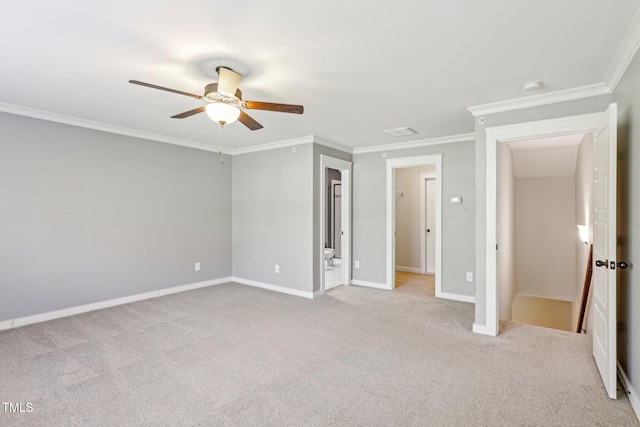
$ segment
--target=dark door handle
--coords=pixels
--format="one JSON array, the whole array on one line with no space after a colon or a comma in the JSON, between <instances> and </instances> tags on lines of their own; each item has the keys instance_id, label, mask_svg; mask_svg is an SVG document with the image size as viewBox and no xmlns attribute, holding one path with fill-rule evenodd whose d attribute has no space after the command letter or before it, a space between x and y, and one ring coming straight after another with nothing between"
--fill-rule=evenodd
<instances>
[{"instance_id":1,"label":"dark door handle","mask_svg":"<svg viewBox=\"0 0 640 427\"><path fill-rule=\"evenodd\" d=\"M608 268L608 261L597 260L596 259L595 264L597 267L601 267Z\"/></svg>"},{"instance_id":2,"label":"dark door handle","mask_svg":"<svg viewBox=\"0 0 640 427\"><path fill-rule=\"evenodd\" d=\"M622 269L626 269L628 266L628 264L627 263L623 261L624 262L617 262L616 264L618 268Z\"/></svg>"}]
</instances>

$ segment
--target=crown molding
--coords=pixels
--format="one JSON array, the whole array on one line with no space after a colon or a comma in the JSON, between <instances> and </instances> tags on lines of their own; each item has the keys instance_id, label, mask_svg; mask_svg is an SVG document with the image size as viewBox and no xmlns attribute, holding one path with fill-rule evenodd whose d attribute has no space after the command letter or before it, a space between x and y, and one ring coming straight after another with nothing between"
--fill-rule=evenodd
<instances>
[{"instance_id":1,"label":"crown molding","mask_svg":"<svg viewBox=\"0 0 640 427\"><path fill-rule=\"evenodd\" d=\"M611 94L612 92L611 88L604 83L599 83L542 94L491 103L469 107L468 109L475 117L480 116L521 109L586 98L595 96Z\"/></svg>"},{"instance_id":2,"label":"crown molding","mask_svg":"<svg viewBox=\"0 0 640 427\"><path fill-rule=\"evenodd\" d=\"M633 21L628 31L605 78L605 82L612 92L616 88L637 52L640 47L640 8L635 16Z\"/></svg>"},{"instance_id":3,"label":"crown molding","mask_svg":"<svg viewBox=\"0 0 640 427\"><path fill-rule=\"evenodd\" d=\"M350 154L353 154L354 150L353 148L342 145L314 135L313 137L314 141L313 142L320 145Z\"/></svg>"},{"instance_id":4,"label":"crown molding","mask_svg":"<svg viewBox=\"0 0 640 427\"><path fill-rule=\"evenodd\" d=\"M404 149L414 148L435 145L471 141L475 141L475 133L469 133L467 134L463 134L412 141L390 144L357 148L353 149L353 154L358 154Z\"/></svg>"},{"instance_id":5,"label":"crown molding","mask_svg":"<svg viewBox=\"0 0 640 427\"><path fill-rule=\"evenodd\" d=\"M165 143L191 148L214 152L220 152L221 148L193 141L185 140L118 126L78 118L26 107L0 102L0 112L8 113L23 116L64 124L79 127L111 133ZM221 150L225 154L231 154L231 150L224 148Z\"/></svg>"},{"instance_id":6,"label":"crown molding","mask_svg":"<svg viewBox=\"0 0 640 427\"><path fill-rule=\"evenodd\" d=\"M0 112L23 116L53 122L84 128L143 139L207 151L232 155L263 151L315 142L325 146L350 153L353 151L349 148L313 135L250 147L234 149L230 148L223 148L198 142L180 139L142 131L74 117L7 103L0 102Z\"/></svg>"},{"instance_id":7,"label":"crown molding","mask_svg":"<svg viewBox=\"0 0 640 427\"><path fill-rule=\"evenodd\" d=\"M306 144L315 143L344 152L351 153L353 152L351 148L339 144L314 135L309 135L303 137L280 141L242 148L232 149L231 152L232 155L244 154L270 150Z\"/></svg>"},{"instance_id":8,"label":"crown molding","mask_svg":"<svg viewBox=\"0 0 640 427\"><path fill-rule=\"evenodd\" d=\"M263 144L249 147L232 149L230 154L235 155L251 153L276 149L312 143L314 142L314 135L309 135L303 137Z\"/></svg>"}]
</instances>

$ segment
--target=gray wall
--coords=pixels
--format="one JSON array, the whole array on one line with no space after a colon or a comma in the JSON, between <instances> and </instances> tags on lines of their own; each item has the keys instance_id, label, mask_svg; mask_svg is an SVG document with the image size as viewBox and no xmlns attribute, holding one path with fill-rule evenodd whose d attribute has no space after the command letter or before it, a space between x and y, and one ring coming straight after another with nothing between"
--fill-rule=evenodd
<instances>
[{"instance_id":1,"label":"gray wall","mask_svg":"<svg viewBox=\"0 0 640 427\"><path fill-rule=\"evenodd\" d=\"M233 157L233 239L233 276L300 291L312 292L314 222L313 208L314 204L312 185L313 180L311 164L313 156L313 144L303 144L296 147L295 153L288 147L239 155ZM280 266L280 274L275 273L275 264Z\"/></svg>"},{"instance_id":2,"label":"gray wall","mask_svg":"<svg viewBox=\"0 0 640 427\"><path fill-rule=\"evenodd\" d=\"M619 245L617 253L618 260L624 260L633 267L623 270L617 269L618 297L618 358L636 393L640 390L640 217L640 55L637 54L614 93L614 99L618 104L619 121L618 125L618 239ZM633 398L638 402L637 393Z\"/></svg>"},{"instance_id":3,"label":"gray wall","mask_svg":"<svg viewBox=\"0 0 640 427\"><path fill-rule=\"evenodd\" d=\"M324 269L323 264L319 262L321 246L324 246L324 240L320 235L320 223L324 217L320 211L320 204L321 198L320 185L321 179L320 156L325 155L347 161L353 161L353 155L315 143L311 145L313 146L312 174L312 187L313 201L311 213L313 217L313 242L312 247L313 255L313 291L315 292L320 290L321 275ZM343 258L347 257L347 254L343 254ZM343 182L343 195L345 190Z\"/></svg>"},{"instance_id":4,"label":"gray wall","mask_svg":"<svg viewBox=\"0 0 640 427\"><path fill-rule=\"evenodd\" d=\"M484 124L479 125L476 120L475 192L476 207L475 211L476 219L475 239L476 255L475 265L476 291L476 316L475 325L486 325L486 285L485 280L486 270L485 266L486 260L485 252L486 248L485 224L486 220L486 137L485 128L504 125L557 118L604 111L613 100L611 94L584 99L553 104L537 107L492 114L484 116L486 120Z\"/></svg>"},{"instance_id":5,"label":"gray wall","mask_svg":"<svg viewBox=\"0 0 640 427\"><path fill-rule=\"evenodd\" d=\"M383 284L386 280L386 159L398 158L443 153L442 176L443 193L442 198L442 288L443 292L469 296L474 296L474 283L465 281L465 272L474 272L475 260L474 241L475 219L474 170L474 141L387 151L385 160L380 152L358 154L354 155L353 210L353 259L360 261L360 268L353 270L353 279ZM462 204L449 204L450 196L462 196Z\"/></svg>"},{"instance_id":6,"label":"gray wall","mask_svg":"<svg viewBox=\"0 0 640 427\"><path fill-rule=\"evenodd\" d=\"M220 165L214 153L7 114L0 113L0 295L0 321L12 319L182 285L231 276L231 160ZM201 262L201 271L194 272L194 262Z\"/></svg>"}]
</instances>

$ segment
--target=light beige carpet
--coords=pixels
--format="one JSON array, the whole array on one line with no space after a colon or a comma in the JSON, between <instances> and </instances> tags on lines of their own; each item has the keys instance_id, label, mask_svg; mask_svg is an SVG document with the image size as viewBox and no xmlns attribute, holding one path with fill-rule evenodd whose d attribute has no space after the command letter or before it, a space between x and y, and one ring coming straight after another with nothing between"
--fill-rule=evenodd
<instances>
[{"instance_id":1,"label":"light beige carpet","mask_svg":"<svg viewBox=\"0 0 640 427\"><path fill-rule=\"evenodd\" d=\"M335 288L315 301L235 284L224 284L0 332L0 402L32 402L32 413L0 413L1 426L145 425L150 426L299 426L303 425L394 426L639 426L626 396L616 401L607 398L590 353L588 336L510 323L497 339L471 333L474 311L473 304L434 299L421 283L407 283L393 292L352 286Z\"/></svg>"}]
</instances>

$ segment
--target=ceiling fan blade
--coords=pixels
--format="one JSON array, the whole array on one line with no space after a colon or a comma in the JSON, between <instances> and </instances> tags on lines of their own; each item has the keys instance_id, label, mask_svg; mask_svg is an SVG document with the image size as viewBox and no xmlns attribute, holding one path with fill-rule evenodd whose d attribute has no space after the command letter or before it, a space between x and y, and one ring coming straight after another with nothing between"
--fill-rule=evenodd
<instances>
[{"instance_id":1,"label":"ceiling fan blade","mask_svg":"<svg viewBox=\"0 0 640 427\"><path fill-rule=\"evenodd\" d=\"M242 111L240 111L240 115L238 119L238 120L252 131L260 129L264 127L247 114Z\"/></svg>"},{"instance_id":2,"label":"ceiling fan blade","mask_svg":"<svg viewBox=\"0 0 640 427\"><path fill-rule=\"evenodd\" d=\"M241 79L243 76L228 68L224 67L219 67L215 70L219 73L218 92L224 95L228 96L233 97L235 94Z\"/></svg>"},{"instance_id":3,"label":"ceiling fan blade","mask_svg":"<svg viewBox=\"0 0 640 427\"><path fill-rule=\"evenodd\" d=\"M200 107L195 109L187 111L177 115L171 116L171 118L182 119L205 111L205 107Z\"/></svg>"},{"instance_id":4,"label":"ceiling fan blade","mask_svg":"<svg viewBox=\"0 0 640 427\"><path fill-rule=\"evenodd\" d=\"M243 107L249 109L266 110L271 111L291 113L298 114L303 114L305 108L301 105L296 105L286 104L272 103L252 101L243 101Z\"/></svg>"},{"instance_id":5,"label":"ceiling fan blade","mask_svg":"<svg viewBox=\"0 0 640 427\"><path fill-rule=\"evenodd\" d=\"M129 84L130 83L151 88L170 92L195 98L200 99L204 98L202 96L189 93L172 89L160 86L134 80L129 80Z\"/></svg>"}]
</instances>

